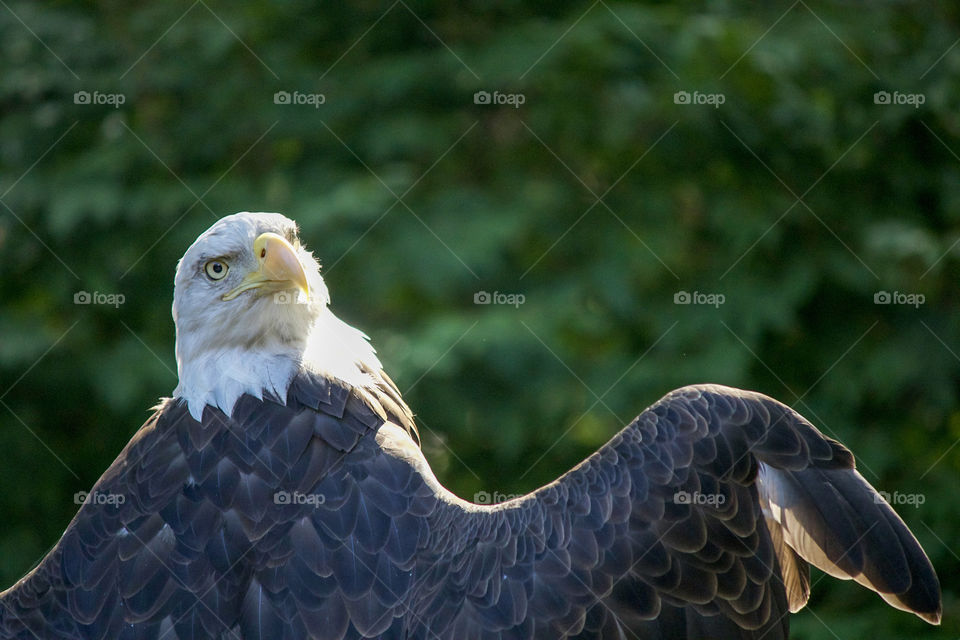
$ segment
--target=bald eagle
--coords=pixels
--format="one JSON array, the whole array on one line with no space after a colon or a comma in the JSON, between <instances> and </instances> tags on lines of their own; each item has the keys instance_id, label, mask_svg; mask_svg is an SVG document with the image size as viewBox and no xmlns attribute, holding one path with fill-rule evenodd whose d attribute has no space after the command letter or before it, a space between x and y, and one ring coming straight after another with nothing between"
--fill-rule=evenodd
<instances>
[{"instance_id":1,"label":"bald eagle","mask_svg":"<svg viewBox=\"0 0 960 640\"><path fill-rule=\"evenodd\" d=\"M852 453L788 407L762 394L713 385L687 386L666 395L570 472L526 496L495 505L475 505L449 493L436 479L420 450L413 416L364 335L333 315L317 261L302 245L294 222L279 214L241 213L220 219L188 249L177 267L173 308L179 383L101 477L55 547L35 569L0 596L0 639L285 639L786 638L789 614L805 606L810 592L809 563L840 579L852 579L878 593L889 604L937 625L941 612L939 584L933 568L907 526L855 469Z\"/></svg>"}]
</instances>

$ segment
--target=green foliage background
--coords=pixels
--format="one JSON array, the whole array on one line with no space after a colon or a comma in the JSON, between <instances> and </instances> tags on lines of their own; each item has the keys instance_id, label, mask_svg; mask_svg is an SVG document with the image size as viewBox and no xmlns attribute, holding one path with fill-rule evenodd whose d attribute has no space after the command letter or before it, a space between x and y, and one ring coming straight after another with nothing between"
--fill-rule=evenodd
<instances>
[{"instance_id":1,"label":"green foliage background","mask_svg":"<svg viewBox=\"0 0 960 640\"><path fill-rule=\"evenodd\" d=\"M322 260L337 314L367 331L421 422L427 454L442 480L462 496L528 491L571 467L666 390L707 381L757 389L784 400L854 449L864 476L882 490L925 496L923 505L897 507L931 556L944 586L945 625L934 630L855 585L816 576L811 606L793 619L796 638L958 637L960 415L960 316L956 291L960 262L960 47L954 48L960 17L956 9L915 3L829 4L482 2L316 3L301 1L197 2L11 2L0 8L0 509L0 583L13 583L54 543L75 511L73 493L88 489L146 417L148 407L175 387L174 330L169 311L175 262L194 238L218 217L239 210L278 210L299 221L304 239ZM79 290L123 294L121 307L72 304ZM474 104L476 91L524 94L523 106ZM324 94L322 106L275 104L276 91ZM477 291L523 294L521 306L473 304ZM673 304L678 291L723 294L721 306ZM873 304L878 291L923 294L921 306ZM77 91L123 94L124 105L75 104ZM877 91L923 94L923 105L875 104ZM677 91L723 94L721 106L674 103Z\"/></svg>"}]
</instances>

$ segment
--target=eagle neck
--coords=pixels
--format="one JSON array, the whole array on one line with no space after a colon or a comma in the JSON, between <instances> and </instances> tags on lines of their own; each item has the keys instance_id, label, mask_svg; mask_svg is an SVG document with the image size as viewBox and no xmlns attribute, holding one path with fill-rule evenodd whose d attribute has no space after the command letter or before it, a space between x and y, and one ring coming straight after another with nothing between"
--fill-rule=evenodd
<instances>
[{"instance_id":1,"label":"eagle neck","mask_svg":"<svg viewBox=\"0 0 960 640\"><path fill-rule=\"evenodd\" d=\"M306 337L298 341L264 341L258 344L220 346L204 350L190 350L188 345L178 344L179 383L173 395L188 405L191 415L199 420L207 404L231 415L238 399L245 393L261 400L266 394L284 403L291 382L298 373L304 370L337 380L354 387L370 387L376 383L368 373L380 371L381 365L365 334L337 318L327 307L314 320Z\"/></svg>"}]
</instances>

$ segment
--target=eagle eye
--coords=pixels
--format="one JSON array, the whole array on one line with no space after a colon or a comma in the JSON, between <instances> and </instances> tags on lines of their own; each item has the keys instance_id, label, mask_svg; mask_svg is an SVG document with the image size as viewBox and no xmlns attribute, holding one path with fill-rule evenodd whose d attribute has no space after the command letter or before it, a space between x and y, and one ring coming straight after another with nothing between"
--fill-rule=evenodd
<instances>
[{"instance_id":1,"label":"eagle eye","mask_svg":"<svg viewBox=\"0 0 960 640\"><path fill-rule=\"evenodd\" d=\"M205 263L204 270L207 276L212 280L219 280L225 277L229 269L228 264L222 260L211 260Z\"/></svg>"}]
</instances>

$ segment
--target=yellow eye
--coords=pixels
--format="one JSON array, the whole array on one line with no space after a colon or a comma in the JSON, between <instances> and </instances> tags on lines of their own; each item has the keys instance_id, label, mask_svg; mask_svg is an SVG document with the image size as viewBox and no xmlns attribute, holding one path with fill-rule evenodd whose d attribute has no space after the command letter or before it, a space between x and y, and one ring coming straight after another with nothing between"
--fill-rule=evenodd
<instances>
[{"instance_id":1,"label":"yellow eye","mask_svg":"<svg viewBox=\"0 0 960 640\"><path fill-rule=\"evenodd\" d=\"M221 260L210 260L205 264L204 269L207 276L213 280L219 280L225 277L229 269L227 263Z\"/></svg>"}]
</instances>

